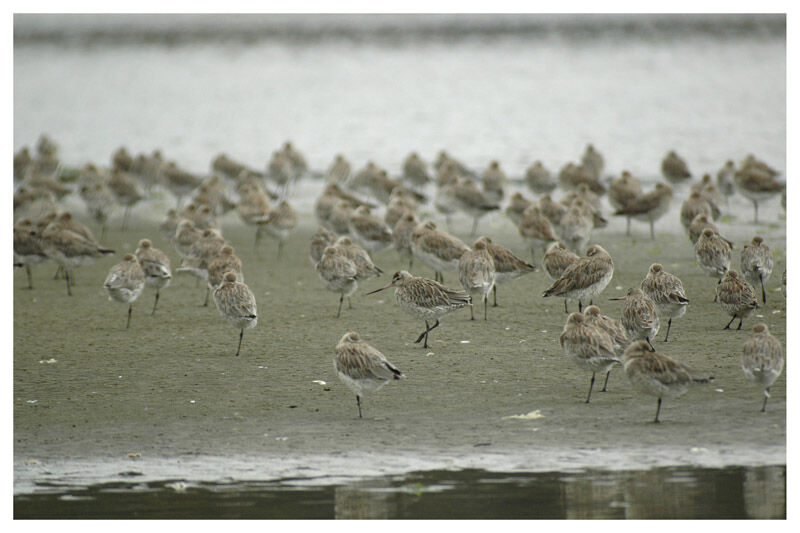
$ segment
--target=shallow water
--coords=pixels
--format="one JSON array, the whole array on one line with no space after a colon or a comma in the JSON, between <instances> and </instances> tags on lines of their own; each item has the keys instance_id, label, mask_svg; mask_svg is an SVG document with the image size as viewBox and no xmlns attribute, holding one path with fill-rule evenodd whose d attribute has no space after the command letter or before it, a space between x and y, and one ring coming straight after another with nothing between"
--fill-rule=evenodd
<instances>
[{"instance_id":1,"label":"shallow water","mask_svg":"<svg viewBox=\"0 0 800 533\"><path fill-rule=\"evenodd\" d=\"M588 519L735 519L739 518L786 519L786 466L763 466L758 467L699 468L681 467L657 468L641 471L614 471L592 470L536 473L494 472L479 469L418 471L405 474L334 482L324 479L227 480L212 482L172 479L153 481L143 480L135 469L119 474L122 480L82 486L58 479L37 484L33 493L15 495L14 518L134 518L359 519Z\"/></svg>"}]
</instances>

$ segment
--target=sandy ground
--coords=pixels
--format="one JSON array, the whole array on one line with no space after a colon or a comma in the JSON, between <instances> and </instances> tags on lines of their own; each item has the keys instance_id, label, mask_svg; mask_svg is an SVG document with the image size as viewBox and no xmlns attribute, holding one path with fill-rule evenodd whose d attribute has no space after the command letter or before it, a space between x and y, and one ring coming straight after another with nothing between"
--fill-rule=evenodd
<instances>
[{"instance_id":1,"label":"sandy ground","mask_svg":"<svg viewBox=\"0 0 800 533\"><path fill-rule=\"evenodd\" d=\"M645 225L634 224L635 242L624 236L624 223L616 222L593 238L613 255L616 267L613 280L597 302L604 313L619 317L623 303L607 301L640 283L651 263L658 262L682 279L692 304L683 318L674 321L669 343L663 343L663 328L655 345L661 352L716 376L713 384L694 386L685 396L665 401L659 425L652 424L657 401L634 390L619 367L612 372L608 393L593 392L591 404L584 404L590 376L568 363L557 341L565 320L563 300L541 297L551 281L540 271L499 288L499 307L489 309L489 321L471 320L466 309L449 316L431 333L429 350L413 343L424 325L398 308L391 291L365 297L364 293L387 283L391 273L402 266L391 248L374 257L387 274L360 287L338 321L335 317L338 296L324 288L308 259L308 244L315 225L308 216L295 231L280 263L275 260L275 241L263 241L258 254L253 250L253 232L231 212L222 219L224 233L243 260L245 276L258 301L259 326L245 332L241 356L234 357L238 335L211 305L201 307L206 289L187 276L179 276L162 292L156 316L150 316L154 293L147 289L135 305L130 330L125 330L126 305L108 301L101 285L109 268L146 236L178 263L178 257L157 230L158 222L138 218L124 235L114 219L104 242L118 253L76 271L72 298L67 296L63 280L53 280L54 263L34 268L34 290L28 290L24 269L14 272L14 451L16 468L49 462L123 460L131 453L147 458L254 456L260 458L294 458L295 471L301 471L305 456L321 471L341 458L418 456L417 466L434 457L452 461L471 454L504 463L544 461L549 468L566 468L626 462L637 465L700 461L692 452L705 451L732 464L785 463L786 421L786 372L775 382L766 414L760 413L762 393L747 382L738 364L743 344L756 322L764 321L781 342L786 343L786 303L778 288L785 265L785 229L780 223L758 227L775 254L775 265L766 306L745 321L743 331L722 331L729 318L713 301L715 282L697 268L689 239L676 233L650 240ZM354 395L338 380L332 366L334 346L346 331L357 331L408 376L364 399L364 419L359 419ZM498 216L485 223L494 239L524 255L524 245L509 223ZM738 266L742 244L756 234L752 231L726 235L736 242L733 265ZM457 275L448 272L445 283L457 287ZM532 419L506 418L538 411ZM423 266L413 273L433 277Z\"/></svg>"}]
</instances>

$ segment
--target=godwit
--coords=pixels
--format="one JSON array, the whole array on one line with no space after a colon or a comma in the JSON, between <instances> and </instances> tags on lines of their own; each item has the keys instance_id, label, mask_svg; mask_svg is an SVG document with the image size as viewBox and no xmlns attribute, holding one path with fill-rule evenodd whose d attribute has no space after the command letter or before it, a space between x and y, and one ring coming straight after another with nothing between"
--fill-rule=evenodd
<instances>
[{"instance_id":1,"label":"godwit","mask_svg":"<svg viewBox=\"0 0 800 533\"><path fill-rule=\"evenodd\" d=\"M698 239L694 246L696 259L699 266L711 277L717 278L719 281L728 272L731 259L731 245L711 228L705 228ZM718 300L715 296L715 302Z\"/></svg>"},{"instance_id":2,"label":"godwit","mask_svg":"<svg viewBox=\"0 0 800 533\"><path fill-rule=\"evenodd\" d=\"M571 190L577 188L582 183L586 184L593 192L600 195L605 194L606 188L594 174L594 170L583 166L576 165L573 163L569 162L560 170L558 178L560 183L565 190Z\"/></svg>"},{"instance_id":3,"label":"godwit","mask_svg":"<svg viewBox=\"0 0 800 533\"><path fill-rule=\"evenodd\" d=\"M613 215L631 217L640 221L649 222L650 228L651 239L655 239L654 226L655 221L661 218L668 211L673 195L673 190L669 185L661 183L657 183L654 189L637 197L629 202L626 206L616 211Z\"/></svg>"},{"instance_id":4,"label":"godwit","mask_svg":"<svg viewBox=\"0 0 800 533\"><path fill-rule=\"evenodd\" d=\"M559 341L566 355L581 368L587 369L592 372L589 391L585 403L589 403L596 373L610 372L611 367L616 363L620 362L615 354L612 340L606 332L597 327L587 324L585 317L581 312L574 312L568 316L563 331L559 337Z\"/></svg>"},{"instance_id":5,"label":"godwit","mask_svg":"<svg viewBox=\"0 0 800 533\"><path fill-rule=\"evenodd\" d=\"M384 221L389 228L393 228L403 215L407 213L415 214L418 210L419 203L414 197L409 194L409 190L404 186L399 186L393 190L388 203L384 217Z\"/></svg>"},{"instance_id":6,"label":"godwit","mask_svg":"<svg viewBox=\"0 0 800 533\"><path fill-rule=\"evenodd\" d=\"M590 240L592 231L594 226L591 216L583 212L577 207L570 207L564 217L562 218L559 232L560 240L566 244L568 248L576 252L583 250Z\"/></svg>"},{"instance_id":7,"label":"godwit","mask_svg":"<svg viewBox=\"0 0 800 533\"><path fill-rule=\"evenodd\" d=\"M179 221L181 220L177 213L177 209L169 209L163 222L159 225L159 229L167 241L171 242L174 235L175 235Z\"/></svg>"},{"instance_id":8,"label":"godwit","mask_svg":"<svg viewBox=\"0 0 800 533\"><path fill-rule=\"evenodd\" d=\"M229 272L224 275L223 281L214 292L214 300L220 313L233 328L240 329L240 336L236 354L238 356L240 352L244 330L257 326L257 307L254 295L247 285L242 282L237 281L237 273Z\"/></svg>"},{"instance_id":9,"label":"godwit","mask_svg":"<svg viewBox=\"0 0 800 533\"><path fill-rule=\"evenodd\" d=\"M291 164L295 178L299 178L308 171L308 165L305 156L295 148L291 141L285 141L282 152L289 160Z\"/></svg>"},{"instance_id":10,"label":"godwit","mask_svg":"<svg viewBox=\"0 0 800 533\"><path fill-rule=\"evenodd\" d=\"M661 162L661 172L665 179L674 184L681 183L691 178L691 174L685 161L673 151L669 151Z\"/></svg>"},{"instance_id":11,"label":"godwit","mask_svg":"<svg viewBox=\"0 0 800 533\"><path fill-rule=\"evenodd\" d=\"M525 177L525 181L528 187L536 194L547 194L551 192L557 187L558 183L544 166L542 162L537 160L531 166L526 169Z\"/></svg>"},{"instance_id":12,"label":"godwit","mask_svg":"<svg viewBox=\"0 0 800 533\"><path fill-rule=\"evenodd\" d=\"M217 230L209 229L205 229L201 236L191 247L186 256L183 257L180 267L176 269L176 273L189 273L205 283L208 281L208 269L209 265L220 251L222 247L226 244L225 240ZM207 287L203 306L207 306L210 289Z\"/></svg>"},{"instance_id":13,"label":"godwit","mask_svg":"<svg viewBox=\"0 0 800 533\"><path fill-rule=\"evenodd\" d=\"M271 210L268 216L263 220L257 223L257 233L264 231L270 236L278 241L278 247L276 259L280 260L283 247L290 233L297 226L297 217L294 209L284 200L279 203L277 207Z\"/></svg>"},{"instance_id":14,"label":"godwit","mask_svg":"<svg viewBox=\"0 0 800 533\"><path fill-rule=\"evenodd\" d=\"M651 349L646 342L639 340L629 345L624 354L623 363L625 371L632 384L643 393L658 397L657 410L654 423L659 423L659 416L663 397L674 397L685 393L691 382L705 383L711 381L714 377L708 377L697 374L685 365L665 355L660 354Z\"/></svg>"},{"instance_id":15,"label":"godwit","mask_svg":"<svg viewBox=\"0 0 800 533\"><path fill-rule=\"evenodd\" d=\"M534 202L525 198L520 192L515 192L510 197L508 206L506 207L505 212L514 225L518 227L522 219L522 215L526 208L535 203Z\"/></svg>"},{"instance_id":16,"label":"godwit","mask_svg":"<svg viewBox=\"0 0 800 533\"><path fill-rule=\"evenodd\" d=\"M352 171L349 161L341 154L337 154L334 159L334 160L328 168L325 175L325 182L328 184L344 184L349 180Z\"/></svg>"},{"instance_id":17,"label":"godwit","mask_svg":"<svg viewBox=\"0 0 800 533\"><path fill-rule=\"evenodd\" d=\"M122 230L126 230L131 208L144 198L144 194L135 178L131 175L116 167L112 172L108 185L120 205L124 206L124 213L122 226Z\"/></svg>"},{"instance_id":18,"label":"godwit","mask_svg":"<svg viewBox=\"0 0 800 533\"><path fill-rule=\"evenodd\" d=\"M550 278L554 281L558 280L563 274L565 269L580 258L580 257L570 250L560 241L556 241L549 246L542 259L542 266ZM565 314L566 312L566 300L565 298Z\"/></svg>"},{"instance_id":19,"label":"godwit","mask_svg":"<svg viewBox=\"0 0 800 533\"><path fill-rule=\"evenodd\" d=\"M346 235L350 233L350 218L354 211L352 204L349 201L341 199L336 199L334 204L326 221L326 227L340 235Z\"/></svg>"},{"instance_id":20,"label":"godwit","mask_svg":"<svg viewBox=\"0 0 800 533\"><path fill-rule=\"evenodd\" d=\"M41 242L44 253L62 267L65 273L68 295L71 295L71 272L75 267L89 265L93 263L100 256L113 254L114 251L103 247L99 244L79 234L64 228L56 221L47 225L41 233Z\"/></svg>"},{"instance_id":21,"label":"godwit","mask_svg":"<svg viewBox=\"0 0 800 533\"><path fill-rule=\"evenodd\" d=\"M738 277L738 273L734 270L728 270L724 278L721 279L716 288L716 293L723 310L732 317L728 324L722 329L730 329L730 325L736 317L740 319L737 330L741 329L742 325L743 319L749 316L755 309L759 307L755 291L752 285Z\"/></svg>"},{"instance_id":22,"label":"godwit","mask_svg":"<svg viewBox=\"0 0 800 533\"><path fill-rule=\"evenodd\" d=\"M624 209L628 204L643 194L640 181L625 169L619 178L613 180L609 187L608 197L612 207L616 210ZM630 226L631 216L626 216L626 235L630 235Z\"/></svg>"},{"instance_id":23,"label":"godwit","mask_svg":"<svg viewBox=\"0 0 800 533\"><path fill-rule=\"evenodd\" d=\"M362 281L380 276L383 272L379 267L374 264L366 250L353 243L350 238L346 236L342 236L337 239L334 244L343 254L355 264L357 272L356 277L357 281Z\"/></svg>"},{"instance_id":24,"label":"godwit","mask_svg":"<svg viewBox=\"0 0 800 533\"><path fill-rule=\"evenodd\" d=\"M428 166L416 152L412 152L405 158L403 165L403 177L411 186L419 189L424 187L432 180L428 172Z\"/></svg>"},{"instance_id":25,"label":"godwit","mask_svg":"<svg viewBox=\"0 0 800 533\"><path fill-rule=\"evenodd\" d=\"M358 271L354 262L345 256L343 251L335 246L329 246L324 249L322 257L315 267L320 278L329 290L340 294L339 304L337 312L336 318L340 318L342 303L345 296L349 297L357 288L358 284L357 279Z\"/></svg>"},{"instance_id":26,"label":"godwit","mask_svg":"<svg viewBox=\"0 0 800 533\"><path fill-rule=\"evenodd\" d=\"M107 221L115 206L115 198L109 187L102 181L97 183L84 183L79 186L79 194L86 206L88 214L101 226L101 239L104 238Z\"/></svg>"},{"instance_id":27,"label":"godwit","mask_svg":"<svg viewBox=\"0 0 800 533\"><path fill-rule=\"evenodd\" d=\"M762 293L762 301L766 304L766 297L765 284L771 276L773 265L773 259L769 247L763 242L763 238L759 236L754 236L750 245L744 245L741 256L741 270L744 277L751 285L755 286L760 285Z\"/></svg>"},{"instance_id":28,"label":"godwit","mask_svg":"<svg viewBox=\"0 0 800 533\"><path fill-rule=\"evenodd\" d=\"M719 219L721 215L721 211L720 207L724 200L724 196L712 179L711 174L707 173L702 176L701 181L691 186L691 191L700 193L701 197L708 202L713 220Z\"/></svg>"},{"instance_id":29,"label":"godwit","mask_svg":"<svg viewBox=\"0 0 800 533\"><path fill-rule=\"evenodd\" d=\"M13 238L14 266L25 266L28 282L28 288L33 290L31 266L36 265L48 259L41 244L39 232L30 219L25 218L16 223L13 228Z\"/></svg>"},{"instance_id":30,"label":"godwit","mask_svg":"<svg viewBox=\"0 0 800 533\"><path fill-rule=\"evenodd\" d=\"M710 217L704 214L700 214L693 219L688 229L689 233L689 237L692 243L695 244L705 228L710 228L717 234L719 234L719 230L717 226L711 222ZM727 239L721 237L727 242L732 249L733 247L733 243Z\"/></svg>"},{"instance_id":31,"label":"godwit","mask_svg":"<svg viewBox=\"0 0 800 533\"><path fill-rule=\"evenodd\" d=\"M155 300L151 314L152 316L155 312L161 289L167 287L170 283L172 277L169 257L162 251L152 247L152 242L148 239L143 239L139 241L135 255L145 274L145 284L150 287L156 290Z\"/></svg>"},{"instance_id":32,"label":"godwit","mask_svg":"<svg viewBox=\"0 0 800 533\"><path fill-rule=\"evenodd\" d=\"M133 254L125 254L121 263L119 263L111 268L104 282L104 287L110 299L118 302L129 303L129 307L127 316L126 329L130 328L129 327L132 311L132 304L139 296L143 290L145 285L145 273Z\"/></svg>"},{"instance_id":33,"label":"godwit","mask_svg":"<svg viewBox=\"0 0 800 533\"><path fill-rule=\"evenodd\" d=\"M471 304L469 295L463 291L450 289L436 281L420 277L416 277L402 269L394 274L391 282L386 286L367 293L372 294L395 286L395 296L399 306L416 318L423 319L426 325L426 329L417 339L414 343L418 343L424 339L424 348L427 348L428 334L440 324L439 319L456 310ZM435 325L429 326L428 320L435 320Z\"/></svg>"},{"instance_id":34,"label":"godwit","mask_svg":"<svg viewBox=\"0 0 800 533\"><path fill-rule=\"evenodd\" d=\"M686 296L682 282L678 277L663 270L662 264L655 263L650 266L648 273L641 283L641 289L655 304L657 308L657 314L660 320L668 319L668 327L664 342L668 342L672 319L681 317L685 313L690 301Z\"/></svg>"},{"instance_id":35,"label":"godwit","mask_svg":"<svg viewBox=\"0 0 800 533\"><path fill-rule=\"evenodd\" d=\"M564 269L562 276L556 280L550 288L544 292L543 297L556 296L579 301L579 311L582 311L582 302L587 299L591 302L592 298L601 292L609 283L613 276L614 268L613 261L609 253L599 245L592 245L587 249L586 256L580 258Z\"/></svg>"},{"instance_id":36,"label":"godwit","mask_svg":"<svg viewBox=\"0 0 800 533\"><path fill-rule=\"evenodd\" d=\"M486 242L480 239L473 244L472 249L464 252L459 260L459 281L473 303L470 307L471 313L471 320L474 320L474 297L479 296L484 303L484 319L487 320L488 294L495 285L495 266L492 256L488 250Z\"/></svg>"},{"instance_id":37,"label":"godwit","mask_svg":"<svg viewBox=\"0 0 800 533\"><path fill-rule=\"evenodd\" d=\"M335 233L330 231L321 226L320 226L312 237L310 247L310 260L315 267L322 257L325 248L333 244L339 236Z\"/></svg>"},{"instance_id":38,"label":"godwit","mask_svg":"<svg viewBox=\"0 0 800 533\"><path fill-rule=\"evenodd\" d=\"M581 166L590 170L595 179L598 179L602 177L602 172L604 168L604 159L601 153L597 151L591 143L586 146L586 147L581 159Z\"/></svg>"},{"instance_id":39,"label":"godwit","mask_svg":"<svg viewBox=\"0 0 800 533\"><path fill-rule=\"evenodd\" d=\"M711 204L703 197L699 191L692 191L687 199L682 204L680 212L680 220L684 228L688 230L691 223L694 218L699 215L704 215L713 218L712 209Z\"/></svg>"},{"instance_id":40,"label":"godwit","mask_svg":"<svg viewBox=\"0 0 800 533\"><path fill-rule=\"evenodd\" d=\"M359 418L362 418L361 398L365 392L373 392L378 390L391 380L397 380L405 377L403 373L393 366L382 353L361 339L357 332L348 332L341 338L335 349L334 367L340 380L352 391L356 394L359 413Z\"/></svg>"},{"instance_id":41,"label":"godwit","mask_svg":"<svg viewBox=\"0 0 800 533\"><path fill-rule=\"evenodd\" d=\"M770 387L782 372L784 362L783 349L779 341L768 332L767 324L757 324L753 329L754 335L745 342L741 359L742 370L749 381L764 388L764 399L761 412L765 412L767 401L770 396L769 391Z\"/></svg>"},{"instance_id":42,"label":"godwit","mask_svg":"<svg viewBox=\"0 0 800 533\"><path fill-rule=\"evenodd\" d=\"M630 343L626 330L620 321L600 313L600 309L594 305L590 305L584 309L585 322L590 326L598 328L606 333L612 341L613 348L616 356L621 357L625 349ZM600 392L606 392L611 369L609 368L606 374L604 385Z\"/></svg>"},{"instance_id":43,"label":"godwit","mask_svg":"<svg viewBox=\"0 0 800 533\"><path fill-rule=\"evenodd\" d=\"M458 269L458 262L462 254L469 249L460 239L448 233L438 229L433 221L424 221L417 225L412 233L412 255L434 270L436 281L443 280L443 271L454 271Z\"/></svg>"},{"instance_id":44,"label":"godwit","mask_svg":"<svg viewBox=\"0 0 800 533\"><path fill-rule=\"evenodd\" d=\"M494 243L489 237L483 236L479 240L485 242L488 251L493 258L495 269L495 283L493 288L494 300L493 306L497 307L497 285L501 283L506 283L516 279L526 274L536 271L536 267L524 261L513 253L511 250L499 244Z\"/></svg>"},{"instance_id":45,"label":"godwit","mask_svg":"<svg viewBox=\"0 0 800 533\"><path fill-rule=\"evenodd\" d=\"M176 197L176 207L180 207L183 197L189 195L201 183L201 179L189 172L179 168L176 163L171 161L165 163L160 167L158 175L161 183Z\"/></svg>"},{"instance_id":46,"label":"godwit","mask_svg":"<svg viewBox=\"0 0 800 533\"><path fill-rule=\"evenodd\" d=\"M743 164L741 168L735 172L734 177L735 184L739 192L744 196L752 201L754 206L754 222L758 224L758 202L766 200L781 193L785 189L785 184L781 183L775 179L774 175L760 170L758 166L746 166Z\"/></svg>"},{"instance_id":47,"label":"godwit","mask_svg":"<svg viewBox=\"0 0 800 533\"><path fill-rule=\"evenodd\" d=\"M211 167L212 171L221 173L222 174L229 178L234 179L244 171L249 170L244 164L231 158L226 153L221 153L212 160Z\"/></svg>"},{"instance_id":48,"label":"godwit","mask_svg":"<svg viewBox=\"0 0 800 533\"><path fill-rule=\"evenodd\" d=\"M408 268L410 269L413 263L412 236L414 229L420 222L414 213L406 212L396 223L392 229L392 236L393 244L401 259L408 262Z\"/></svg>"},{"instance_id":49,"label":"godwit","mask_svg":"<svg viewBox=\"0 0 800 533\"><path fill-rule=\"evenodd\" d=\"M245 281L242 270L242 262L235 254L234 248L229 245L224 245L219 252L210 262L207 270L208 274L208 278L207 282L209 290L212 292L218 288L224 280L224 276L229 272L236 273L236 281L244 283Z\"/></svg>"},{"instance_id":50,"label":"godwit","mask_svg":"<svg viewBox=\"0 0 800 533\"><path fill-rule=\"evenodd\" d=\"M555 232L559 231L562 218L566 213L568 208L563 204L552 200L549 194L543 194L539 200L539 207L540 213L546 217L550 222Z\"/></svg>"},{"instance_id":51,"label":"godwit","mask_svg":"<svg viewBox=\"0 0 800 533\"><path fill-rule=\"evenodd\" d=\"M482 183L482 188L485 195L491 202L498 203L502 202L506 188L508 184L508 180L498 161L493 160L481 175Z\"/></svg>"},{"instance_id":52,"label":"godwit","mask_svg":"<svg viewBox=\"0 0 800 533\"><path fill-rule=\"evenodd\" d=\"M176 226L175 231L170 240L173 247L181 257L186 257L189 253L195 243L201 238L203 231L197 229L192 221L185 219L180 219Z\"/></svg>"},{"instance_id":53,"label":"godwit","mask_svg":"<svg viewBox=\"0 0 800 533\"><path fill-rule=\"evenodd\" d=\"M476 235L479 219L490 212L500 208L499 204L494 201L477 187L473 181L467 178L461 178L453 187L453 196L455 204L458 210L462 211L474 219L470 235Z\"/></svg>"},{"instance_id":54,"label":"godwit","mask_svg":"<svg viewBox=\"0 0 800 533\"><path fill-rule=\"evenodd\" d=\"M535 254L535 248L540 247L545 248L552 242L557 240L554 229L550 221L540 211L539 207L534 204L525 209L518 227L519 233L528 244L531 251L532 258Z\"/></svg>"},{"instance_id":55,"label":"godwit","mask_svg":"<svg viewBox=\"0 0 800 533\"><path fill-rule=\"evenodd\" d=\"M735 163L731 160L727 160L723 167L717 172L717 184L718 188L725 198L726 203L727 205L729 197L735 193L735 185L733 180L733 176L736 170Z\"/></svg>"},{"instance_id":56,"label":"godwit","mask_svg":"<svg viewBox=\"0 0 800 533\"><path fill-rule=\"evenodd\" d=\"M660 323L657 306L641 289L635 288L630 288L626 296L611 299L625 301L622 313L622 318L621 322L625 328L629 339L633 341L642 339L646 340L649 346L654 349L651 342L659 330Z\"/></svg>"},{"instance_id":57,"label":"godwit","mask_svg":"<svg viewBox=\"0 0 800 533\"><path fill-rule=\"evenodd\" d=\"M370 214L366 207L361 206L350 214L349 221L349 232L356 241L360 243L362 247L371 252L376 252L391 246L392 242L392 235L391 230L384 221L377 217Z\"/></svg>"}]
</instances>

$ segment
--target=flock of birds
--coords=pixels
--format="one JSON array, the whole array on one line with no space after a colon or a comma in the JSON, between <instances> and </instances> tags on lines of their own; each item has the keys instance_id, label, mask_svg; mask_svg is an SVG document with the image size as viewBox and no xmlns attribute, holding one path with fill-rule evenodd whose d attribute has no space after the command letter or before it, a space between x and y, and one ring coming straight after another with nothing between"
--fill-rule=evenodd
<instances>
[{"instance_id":1,"label":"flock of birds","mask_svg":"<svg viewBox=\"0 0 800 533\"><path fill-rule=\"evenodd\" d=\"M593 301L613 278L614 262L608 251L591 241L593 231L609 224L601 212L601 197L607 194L616 216L625 216L629 235L631 219L648 223L652 239L656 222L667 213L674 197L673 187L692 186L680 209L680 220L693 243L698 266L717 281L715 301L738 327L759 305L755 287L760 287L763 304L773 267L771 250L759 235L741 253L741 274L730 268L733 246L714 223L721 215L721 204L737 191L754 203L754 222L758 220L758 203L780 194L784 210L786 194L777 172L750 154L738 166L728 160L713 179L709 173L693 183L687 164L674 152L667 153L660 168L664 179L647 192L627 170L615 179L603 179L604 158L589 144L578 163L567 163L555 177L538 160L528 168L522 181L540 200L534 201L517 192L508 198L505 211L534 255L541 250L541 267L554 282L542 296L563 298L567 318L559 341L567 357L592 374L586 402L590 401L596 375L605 373L605 391L612 366L620 363L634 386L658 399L655 422L659 421L662 398L684 393L691 382L713 380L656 351L652 342L665 321L667 343L673 319L683 316L689 303L680 279L654 262L639 287L628 290L620 320L602 314ZM104 235L112 211L123 207L123 229L127 226L130 210L157 186L173 194L177 203L159 227L182 261L175 273L189 273L204 282L220 313L240 333L236 356L240 354L245 329L258 325L256 298L244 281L242 262L222 234L218 218L234 209L245 224L255 227L255 247L265 234L278 241L278 258L298 219L288 199L297 180L314 176L301 153L289 142L273 153L263 173L221 154L212 160L210 176L193 175L157 152L133 156L123 147L112 155L110 169L90 164L80 169L65 168L59 161L57 144L42 134L33 153L26 146L14 156L15 197L14 264L27 270L28 287L33 289L31 267L50 259L59 265L70 296L73 270L115 252L101 245L90 229L59 204L62 197L76 192ZM496 160L480 176L442 150L430 167L416 152L407 156L398 179L371 161L356 173L343 155L337 155L325 174L313 210L320 225L310 242L310 259L323 284L339 296L337 319L344 304L363 282L384 274L371 257L390 246L409 267L395 272L388 284L367 294L393 288L398 305L426 325L415 341L428 348L428 337L444 316L468 306L474 321L474 302L481 300L486 321L491 293L497 306L497 287L538 269L486 235L478 237L469 245L420 214L420 205L430 201L425 192L434 183L433 205L451 229L453 216L460 212L472 218L472 236L476 236L481 217L503 205L511 183ZM143 238L135 251L111 268L103 285L110 299L128 304L126 330L130 324L133 305L146 286L155 290L154 315L161 290L169 285L173 275L168 255ZM356 395L360 418L362 395L405 375L355 332L347 332L336 346L334 363L338 376ZM747 378L764 388L764 412L771 386L783 369L783 348L763 324L757 324L743 349L741 364ZM411 274L415 261L434 271L434 280ZM444 272L457 272L461 289L444 286ZM578 312L568 313L569 300L578 302ZM560 201L552 200L556 187L564 190ZM385 207L383 218L372 212ZM785 298L786 271L781 282Z\"/></svg>"}]
</instances>

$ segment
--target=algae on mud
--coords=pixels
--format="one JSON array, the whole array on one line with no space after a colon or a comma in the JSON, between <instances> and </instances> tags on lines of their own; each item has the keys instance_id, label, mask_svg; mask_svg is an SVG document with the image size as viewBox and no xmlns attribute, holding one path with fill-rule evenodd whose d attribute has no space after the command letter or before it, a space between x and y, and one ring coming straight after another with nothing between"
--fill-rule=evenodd
<instances>
[{"instance_id":1,"label":"algae on mud","mask_svg":"<svg viewBox=\"0 0 800 533\"><path fill-rule=\"evenodd\" d=\"M661 450L685 450L688 462L691 449L714 450L736 463L748 463L748 454L770 449L768 461L785 463L786 421L786 371L772 387L767 413L760 413L761 392L747 382L738 364L743 344L758 321L765 321L774 335L786 346L786 303L778 290L780 275L772 275L766 305L745 321L742 331L722 331L729 317L713 302L715 281L696 267L691 245L684 235L658 234L654 243L643 232L626 238L621 223L596 232L593 238L612 254L616 266L613 281L595 302L605 314L619 317L622 304L607 300L640 283L651 263L658 262L683 280L691 303L685 316L673 322L669 343L663 343L663 328L654 344L659 351L716 377L714 383L694 386L685 396L664 401L659 425L652 423L657 401L634 390L618 366L612 372L607 392L593 394L591 404L584 404L590 375L568 363L557 341L565 320L562 300L541 296L551 282L541 270L499 288L498 307L489 309L489 321L470 321L467 309L447 316L431 338L428 351L413 343L424 326L401 311L390 291L366 297L364 293L385 284L383 277L361 285L338 321L335 317L338 296L325 288L308 260L309 242L316 225L306 216L276 262L274 241L263 241L257 254L253 249L253 231L231 213L222 218L223 232L243 261L245 279L258 301L259 326L246 332L240 357L234 357L238 336L211 304L203 308L205 286L179 274L162 293L155 316L150 316L154 292L146 290L134 306L130 330L125 330L125 307L108 300L101 285L108 269L145 236L172 257L174 270L180 260L158 231L158 221L136 219L123 235L114 219L103 242L118 253L75 271L74 297L67 296L63 280L53 280L53 262L34 268L34 290L28 290L24 270L14 272L14 452L17 459L59 460L87 458L174 457L193 455L280 457L302 454L331 457L374 453L448 457L488 451L506 459L532 451L588 450L589 455L616 452L640 467L659 463ZM332 362L335 344L346 331L355 331L389 358L408 377L363 398L364 419L359 419L354 395L337 379ZM485 224L492 239L525 255L524 246L511 225L498 216ZM760 229L775 253L775 274L785 269L785 243L779 227ZM391 248L373 256L388 278L402 263ZM557 467L581 467L579 455L542 454ZM737 243L733 259L752 234L726 235ZM508 417L538 410L541 416L523 420ZM458 286L457 276L445 273L445 285ZM424 267L413 267L415 275L432 276ZM626 458L624 451L634 449L647 451Z\"/></svg>"}]
</instances>

